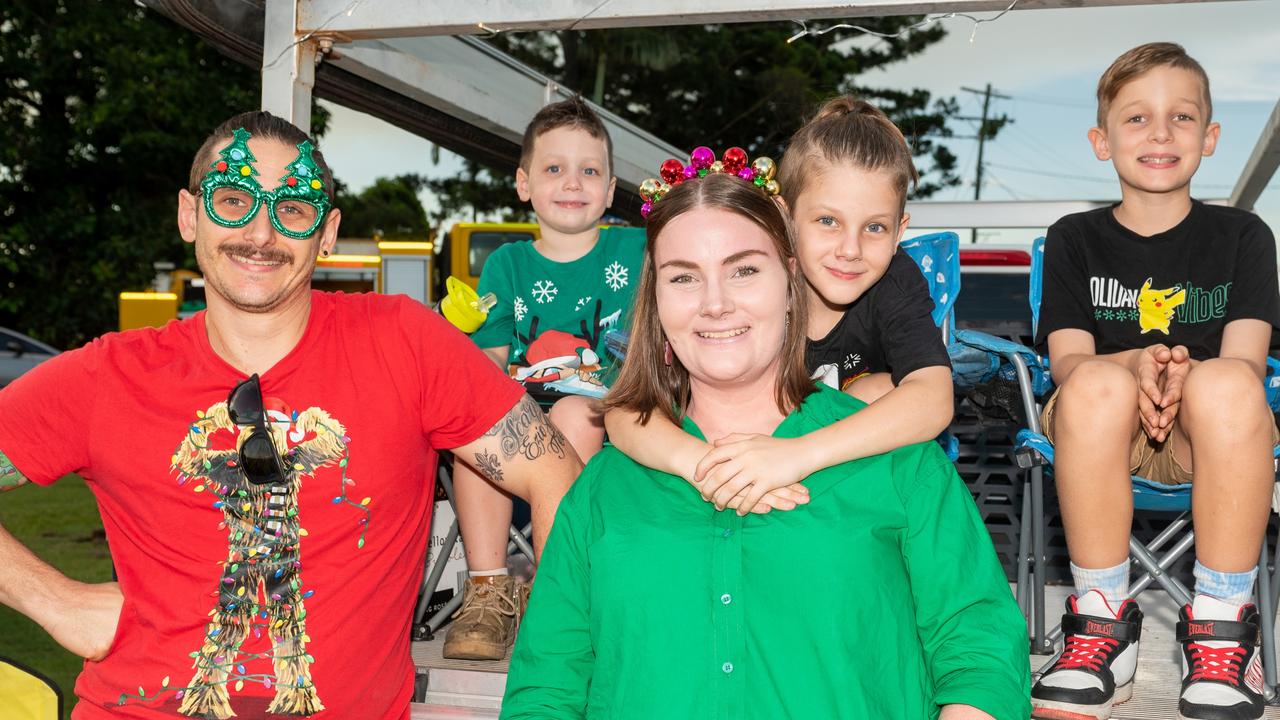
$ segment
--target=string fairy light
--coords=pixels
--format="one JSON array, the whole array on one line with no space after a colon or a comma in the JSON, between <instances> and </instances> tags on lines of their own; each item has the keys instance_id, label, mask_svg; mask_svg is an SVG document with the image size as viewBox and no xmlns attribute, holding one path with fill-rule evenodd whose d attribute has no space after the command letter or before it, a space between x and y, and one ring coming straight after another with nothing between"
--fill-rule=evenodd
<instances>
[{"instance_id":1,"label":"string fairy light","mask_svg":"<svg viewBox=\"0 0 1280 720\"><path fill-rule=\"evenodd\" d=\"M839 29L849 29L858 31L863 34L885 39L895 39L943 20L958 18L969 20L974 24L969 40L972 44L975 40L978 26L983 23L994 22L1015 8L1020 0L1013 0L1006 8L994 16L987 18L979 18L966 13L954 12L929 16L894 33L884 33L855 24L841 23L821 29L810 29L804 20L793 20L803 28L787 40L787 44L791 44L800 39L807 36L817 37Z\"/></svg>"}]
</instances>

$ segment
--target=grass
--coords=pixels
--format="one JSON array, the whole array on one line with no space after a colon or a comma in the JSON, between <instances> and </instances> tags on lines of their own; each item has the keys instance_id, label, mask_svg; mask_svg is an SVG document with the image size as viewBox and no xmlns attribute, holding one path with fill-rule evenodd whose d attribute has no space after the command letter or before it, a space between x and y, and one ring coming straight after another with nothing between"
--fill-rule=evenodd
<instances>
[{"instance_id":1,"label":"grass","mask_svg":"<svg viewBox=\"0 0 1280 720\"><path fill-rule=\"evenodd\" d=\"M103 582L111 580L111 562L95 499L83 480L75 476L68 476L48 488L28 486L0 495L0 524L44 560L72 578L86 582ZM74 682L82 667L82 660L59 646L36 624L7 607L0 606L0 654L38 671L53 680L62 691L66 720L74 703Z\"/></svg>"}]
</instances>

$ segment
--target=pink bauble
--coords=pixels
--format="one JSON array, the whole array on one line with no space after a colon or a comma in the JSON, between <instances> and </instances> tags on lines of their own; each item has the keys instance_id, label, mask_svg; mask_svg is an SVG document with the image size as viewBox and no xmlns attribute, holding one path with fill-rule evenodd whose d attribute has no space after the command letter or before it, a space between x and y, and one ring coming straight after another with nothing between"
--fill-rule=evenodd
<instances>
[{"instance_id":1,"label":"pink bauble","mask_svg":"<svg viewBox=\"0 0 1280 720\"><path fill-rule=\"evenodd\" d=\"M714 152L709 147L701 146L694 149L690 156L690 163L697 169L709 168L715 160Z\"/></svg>"},{"instance_id":2,"label":"pink bauble","mask_svg":"<svg viewBox=\"0 0 1280 720\"><path fill-rule=\"evenodd\" d=\"M755 173L753 169L749 167L742 167L737 172L738 177L749 182L754 180Z\"/></svg>"},{"instance_id":3,"label":"pink bauble","mask_svg":"<svg viewBox=\"0 0 1280 720\"><path fill-rule=\"evenodd\" d=\"M650 212L652 208L652 202L646 201L641 206L640 210L642 217L646 217Z\"/></svg>"},{"instance_id":4,"label":"pink bauble","mask_svg":"<svg viewBox=\"0 0 1280 720\"><path fill-rule=\"evenodd\" d=\"M688 165L690 166L685 166L683 173L685 179L692 179L698 177L698 169L692 165Z\"/></svg>"}]
</instances>

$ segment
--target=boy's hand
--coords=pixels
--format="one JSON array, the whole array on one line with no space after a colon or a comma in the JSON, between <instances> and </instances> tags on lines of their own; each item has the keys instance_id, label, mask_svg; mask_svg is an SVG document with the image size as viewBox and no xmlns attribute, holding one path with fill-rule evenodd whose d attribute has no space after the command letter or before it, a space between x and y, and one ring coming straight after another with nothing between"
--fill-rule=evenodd
<instances>
[{"instance_id":1,"label":"boy's hand","mask_svg":"<svg viewBox=\"0 0 1280 720\"><path fill-rule=\"evenodd\" d=\"M716 441L713 449L699 462L696 473L696 485L705 499L714 503L717 508L735 507L741 515L753 510L763 498L772 491L790 487L793 491L788 497L800 504L808 502L808 490L798 484L808 473L796 441L752 434L732 434Z\"/></svg>"},{"instance_id":2,"label":"boy's hand","mask_svg":"<svg viewBox=\"0 0 1280 720\"><path fill-rule=\"evenodd\" d=\"M1160 405L1163 397L1162 376L1168 363L1173 358L1169 348L1162 344L1155 344L1142 349L1135 361L1134 373L1138 384L1138 403L1140 420L1144 431L1149 437L1156 438L1160 425Z\"/></svg>"},{"instance_id":3,"label":"boy's hand","mask_svg":"<svg viewBox=\"0 0 1280 720\"><path fill-rule=\"evenodd\" d=\"M1162 381L1163 392L1159 405L1160 411L1156 430L1157 434L1151 437L1159 442L1166 439L1171 431L1174 420L1180 407L1183 387L1191 366L1191 361L1188 349L1184 346L1178 345L1170 349L1170 360L1165 366Z\"/></svg>"}]
</instances>

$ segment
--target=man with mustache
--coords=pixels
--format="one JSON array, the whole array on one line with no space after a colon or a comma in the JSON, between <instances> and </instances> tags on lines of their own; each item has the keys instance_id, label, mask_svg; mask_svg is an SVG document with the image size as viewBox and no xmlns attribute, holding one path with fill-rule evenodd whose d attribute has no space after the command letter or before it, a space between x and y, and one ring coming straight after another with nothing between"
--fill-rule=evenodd
<instances>
[{"instance_id":1,"label":"man with mustache","mask_svg":"<svg viewBox=\"0 0 1280 720\"><path fill-rule=\"evenodd\" d=\"M46 363L0 392L0 493L31 483L44 486L73 471L86 478L98 501L120 583L85 584L60 574L0 528L0 602L34 619L64 647L88 660L76 686L75 719L261 716L265 714L392 720L408 717L413 681L408 628L426 550L438 450L447 449L532 506L535 548L540 552L560 498L582 466L572 450L535 404L464 336L420 304L401 296L330 294L309 287L314 266L335 246L340 219L329 168L304 132L266 112L234 116L211 133L195 156L188 187L178 192L177 222L183 239L192 244L206 283L207 310L187 320L103 337Z\"/></svg>"}]
</instances>

